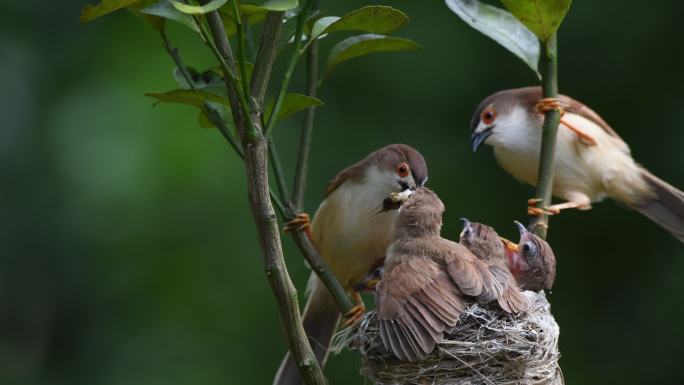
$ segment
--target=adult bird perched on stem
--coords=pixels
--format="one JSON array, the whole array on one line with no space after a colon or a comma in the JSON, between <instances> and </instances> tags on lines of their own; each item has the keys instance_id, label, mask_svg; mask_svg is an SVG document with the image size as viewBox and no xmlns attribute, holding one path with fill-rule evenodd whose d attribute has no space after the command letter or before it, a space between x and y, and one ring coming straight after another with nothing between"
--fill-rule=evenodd
<instances>
[{"instance_id":1,"label":"adult bird perched on stem","mask_svg":"<svg viewBox=\"0 0 684 385\"><path fill-rule=\"evenodd\" d=\"M375 151L359 162L341 171L325 188L325 197L310 224L307 215L302 214L295 220L287 224L287 228L305 228L318 252L345 289L353 295L358 304L348 315L347 324L351 324L360 318L365 310L365 306L354 286L363 280L368 271L381 264L391 239L391 233L397 210L382 210L384 200L393 192L413 189L424 184L428 178L425 160L417 150L405 144L393 144ZM327 358L329 346L341 316L334 298L318 278L312 273L309 283L309 293L303 316L303 323L317 360L323 364ZM292 385L302 383L295 363L288 352L273 381L278 385Z\"/></svg>"},{"instance_id":2,"label":"adult bird perched on stem","mask_svg":"<svg viewBox=\"0 0 684 385\"><path fill-rule=\"evenodd\" d=\"M549 109L560 109L562 116L557 139L554 169L553 195L566 201L543 208L532 207L539 199L530 199L528 211L531 215L556 214L561 210L571 208L590 209L593 202L597 202L608 196L641 213L684 242L684 193L655 176L633 160L628 146L610 126L595 112L583 104L567 96L559 95L558 99L542 99L541 89L537 87L528 87L497 92L484 99L477 108L471 122L471 145L474 152L483 143L493 147L495 157L502 168L518 179L536 186L539 165L541 130L543 122L543 112Z\"/></svg>"},{"instance_id":3,"label":"adult bird perched on stem","mask_svg":"<svg viewBox=\"0 0 684 385\"><path fill-rule=\"evenodd\" d=\"M456 325L460 314L464 309L464 298L470 297L485 303L499 299L505 291L492 268L460 244L440 237L444 205L434 192L426 188L419 188L400 208L385 262L385 271L376 289L376 303L381 340L386 349L402 360L415 361L423 359L434 350L436 344L442 340L444 335Z\"/></svg>"}]
</instances>

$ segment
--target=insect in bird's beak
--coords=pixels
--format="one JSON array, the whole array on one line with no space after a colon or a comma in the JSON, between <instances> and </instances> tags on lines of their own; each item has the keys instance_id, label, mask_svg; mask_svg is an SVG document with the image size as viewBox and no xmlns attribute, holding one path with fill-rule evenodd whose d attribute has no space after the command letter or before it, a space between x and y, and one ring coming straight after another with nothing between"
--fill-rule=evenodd
<instances>
[{"instance_id":1,"label":"insect in bird's beak","mask_svg":"<svg viewBox=\"0 0 684 385\"><path fill-rule=\"evenodd\" d=\"M475 131L471 136L471 147L473 152L476 152L479 147L492 133L494 126L495 125L491 125L486 127L479 131Z\"/></svg>"},{"instance_id":2,"label":"insect in bird's beak","mask_svg":"<svg viewBox=\"0 0 684 385\"><path fill-rule=\"evenodd\" d=\"M415 189L407 188L403 191L399 192L393 192L387 197L383 200L382 204L382 208L376 214L388 211L395 210L399 209L402 204L407 200L415 193Z\"/></svg>"}]
</instances>

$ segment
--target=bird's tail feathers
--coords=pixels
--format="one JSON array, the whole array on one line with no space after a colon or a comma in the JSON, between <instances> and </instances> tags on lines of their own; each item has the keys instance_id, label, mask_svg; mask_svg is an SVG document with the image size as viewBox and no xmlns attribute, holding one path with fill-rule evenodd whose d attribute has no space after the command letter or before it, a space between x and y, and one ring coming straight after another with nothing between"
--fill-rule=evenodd
<instances>
[{"instance_id":1,"label":"bird's tail feathers","mask_svg":"<svg viewBox=\"0 0 684 385\"><path fill-rule=\"evenodd\" d=\"M338 325L341 316L334 298L316 276L312 274L312 280L314 280L303 314L303 325L314 353L318 362L323 366L327 358L331 342ZM288 350L274 378L273 385L300 385L302 380L296 364Z\"/></svg>"},{"instance_id":2,"label":"bird's tail feathers","mask_svg":"<svg viewBox=\"0 0 684 385\"><path fill-rule=\"evenodd\" d=\"M631 207L650 219L669 232L679 240L684 243L684 193L678 189L657 177L646 170L642 168L642 175L645 181L647 182L654 194L638 203L630 205Z\"/></svg>"}]
</instances>

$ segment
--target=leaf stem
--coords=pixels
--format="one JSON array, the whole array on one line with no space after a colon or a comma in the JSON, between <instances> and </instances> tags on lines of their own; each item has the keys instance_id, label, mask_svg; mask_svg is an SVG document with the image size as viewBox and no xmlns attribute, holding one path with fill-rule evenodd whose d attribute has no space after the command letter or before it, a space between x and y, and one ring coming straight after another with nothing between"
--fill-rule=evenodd
<instances>
[{"instance_id":1,"label":"leaf stem","mask_svg":"<svg viewBox=\"0 0 684 385\"><path fill-rule=\"evenodd\" d=\"M250 94L246 68L245 43L243 25L241 16L238 7L237 0L231 0L233 15L237 33L237 43L238 47L237 60L240 72L240 82L242 86L244 95L248 95Z\"/></svg>"},{"instance_id":2,"label":"leaf stem","mask_svg":"<svg viewBox=\"0 0 684 385\"><path fill-rule=\"evenodd\" d=\"M303 208L303 202L306 186L308 170L308 165L313 129L315 121L315 116L316 108L312 107L306 110L306 115L302 129L300 133L299 148L295 172L293 187L293 192L291 200L296 210L300 212ZM317 97L318 81L318 42L316 38L311 44L306 54L306 95L312 97Z\"/></svg>"},{"instance_id":3,"label":"leaf stem","mask_svg":"<svg viewBox=\"0 0 684 385\"><path fill-rule=\"evenodd\" d=\"M269 158L273 167L273 173L280 193L280 197L284 200L286 200L288 195L287 186L285 180L284 174L278 154L276 146L273 140L269 138L268 143ZM291 219L295 215L291 214L286 216Z\"/></svg>"},{"instance_id":4,"label":"leaf stem","mask_svg":"<svg viewBox=\"0 0 684 385\"><path fill-rule=\"evenodd\" d=\"M543 125L536 196L542 200L536 206L541 208L550 206L552 200L553 184L553 177L557 131L560 120L560 110L553 109L545 113ZM544 98L557 98L558 94L557 67L557 41L555 32L547 42L540 41L541 49L539 67L542 78L542 93ZM533 232L542 238L546 238L548 227L548 215L544 214L532 219L530 225Z\"/></svg>"}]
</instances>

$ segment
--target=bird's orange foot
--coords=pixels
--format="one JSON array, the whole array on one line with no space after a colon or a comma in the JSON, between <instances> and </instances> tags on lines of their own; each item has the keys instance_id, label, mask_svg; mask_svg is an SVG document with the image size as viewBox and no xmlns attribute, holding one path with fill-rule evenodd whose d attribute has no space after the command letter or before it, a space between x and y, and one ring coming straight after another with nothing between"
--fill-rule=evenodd
<instances>
[{"instance_id":1,"label":"bird's orange foot","mask_svg":"<svg viewBox=\"0 0 684 385\"><path fill-rule=\"evenodd\" d=\"M296 232L304 230L308 230L310 226L310 216L306 213L300 213L296 214L295 218L285 223L283 230L285 233L292 232Z\"/></svg>"},{"instance_id":2,"label":"bird's orange foot","mask_svg":"<svg viewBox=\"0 0 684 385\"><path fill-rule=\"evenodd\" d=\"M365 304L361 303L353 307L350 311L345 314L346 319L342 325L343 327L347 327L355 324L361 320L366 310Z\"/></svg>"},{"instance_id":3,"label":"bird's orange foot","mask_svg":"<svg viewBox=\"0 0 684 385\"><path fill-rule=\"evenodd\" d=\"M551 215L555 215L560 213L559 209L555 207L538 207L535 205L543 200L540 198L532 198L528 200L528 206L527 211L528 215L533 216Z\"/></svg>"},{"instance_id":4,"label":"bird's orange foot","mask_svg":"<svg viewBox=\"0 0 684 385\"><path fill-rule=\"evenodd\" d=\"M555 98L544 98L537 103L535 107L538 113L543 114L549 111L555 110L559 111L561 116L563 116L565 111L559 100Z\"/></svg>"}]
</instances>

